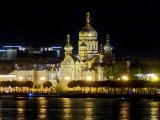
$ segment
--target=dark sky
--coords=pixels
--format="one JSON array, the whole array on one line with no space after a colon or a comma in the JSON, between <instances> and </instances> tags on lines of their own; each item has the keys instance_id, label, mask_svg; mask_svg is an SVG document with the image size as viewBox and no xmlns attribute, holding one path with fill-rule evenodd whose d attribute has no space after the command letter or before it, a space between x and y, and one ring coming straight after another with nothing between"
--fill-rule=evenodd
<instances>
[{"instance_id":1,"label":"dark sky","mask_svg":"<svg viewBox=\"0 0 160 120\"><path fill-rule=\"evenodd\" d=\"M160 1L152 0L102 0L98 0L95 2L92 0L44 0L40 2L40 0L19 0L10 1L12 0L3 2L0 3L0 45L31 45L35 46L56 45L64 45L66 42L66 38L67 34L71 34L71 39L73 46L77 46L78 37L78 33L83 27L85 22L85 18L86 12L90 12L91 16L92 26L98 31L98 36L99 44L105 44L106 40L106 34L110 33L111 43L114 48L114 52L120 55L129 57L132 56L157 57L160 56L159 42L160 40ZM74 52L77 53L76 48Z\"/></svg>"}]
</instances>

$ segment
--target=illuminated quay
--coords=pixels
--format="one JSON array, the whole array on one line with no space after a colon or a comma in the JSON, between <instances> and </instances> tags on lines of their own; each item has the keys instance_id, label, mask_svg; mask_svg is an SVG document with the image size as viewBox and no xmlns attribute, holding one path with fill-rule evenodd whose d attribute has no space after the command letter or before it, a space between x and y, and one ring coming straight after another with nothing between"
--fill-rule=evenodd
<instances>
[{"instance_id":1,"label":"illuminated quay","mask_svg":"<svg viewBox=\"0 0 160 120\"><path fill-rule=\"evenodd\" d=\"M155 92L159 92L159 85L159 80L160 74L155 70L159 70L156 67L154 68L155 72L151 71L147 72L143 72L145 68L142 64L148 65L146 64L151 63L147 69L151 66L159 66L160 62L158 61L147 62L143 61L116 60L115 55L112 51L113 47L110 43L110 35L106 33L106 45L99 44L97 39L98 33L91 25L91 16L89 12L86 13L85 23L84 27L79 31L78 48L78 54L75 55L71 52L74 48L71 43L73 42L69 33L66 37L64 49L64 57L60 59L60 51L61 47L40 48L35 50L31 50L31 49L19 46L4 46L5 50L4 49L0 51L1 55L4 54L7 56L1 56L1 60L15 59L14 63L13 61L14 66L1 67L0 72L0 92L23 92L46 93L70 93L74 92L81 93L91 93L122 94L154 94ZM55 62L49 62L41 57L37 61L33 61L33 59L27 58L16 59L17 54L15 48L19 50L24 51L28 49L28 55L40 55L44 53L45 56L49 51L56 51L56 58L52 58L52 60L59 59ZM134 66L138 66L137 68Z\"/></svg>"}]
</instances>

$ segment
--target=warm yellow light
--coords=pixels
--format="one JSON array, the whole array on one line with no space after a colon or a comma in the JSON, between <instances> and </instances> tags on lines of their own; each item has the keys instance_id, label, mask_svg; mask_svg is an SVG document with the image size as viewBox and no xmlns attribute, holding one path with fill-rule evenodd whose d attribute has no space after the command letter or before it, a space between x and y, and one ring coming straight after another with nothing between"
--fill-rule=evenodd
<instances>
[{"instance_id":1,"label":"warm yellow light","mask_svg":"<svg viewBox=\"0 0 160 120\"><path fill-rule=\"evenodd\" d=\"M152 78L154 80L158 80L158 77L155 75L153 75Z\"/></svg>"},{"instance_id":2,"label":"warm yellow light","mask_svg":"<svg viewBox=\"0 0 160 120\"><path fill-rule=\"evenodd\" d=\"M113 76L109 76L109 79L113 79Z\"/></svg>"},{"instance_id":3,"label":"warm yellow light","mask_svg":"<svg viewBox=\"0 0 160 120\"><path fill-rule=\"evenodd\" d=\"M23 80L23 77L19 77L19 80Z\"/></svg>"},{"instance_id":4,"label":"warm yellow light","mask_svg":"<svg viewBox=\"0 0 160 120\"><path fill-rule=\"evenodd\" d=\"M126 76L122 76L123 81L124 80L128 80L128 77Z\"/></svg>"},{"instance_id":5,"label":"warm yellow light","mask_svg":"<svg viewBox=\"0 0 160 120\"><path fill-rule=\"evenodd\" d=\"M89 76L88 75L87 80L92 80L92 78L93 77Z\"/></svg>"},{"instance_id":6,"label":"warm yellow light","mask_svg":"<svg viewBox=\"0 0 160 120\"><path fill-rule=\"evenodd\" d=\"M70 80L70 77L66 76L65 79L66 80Z\"/></svg>"},{"instance_id":7,"label":"warm yellow light","mask_svg":"<svg viewBox=\"0 0 160 120\"><path fill-rule=\"evenodd\" d=\"M45 77L40 77L40 80L45 80Z\"/></svg>"}]
</instances>

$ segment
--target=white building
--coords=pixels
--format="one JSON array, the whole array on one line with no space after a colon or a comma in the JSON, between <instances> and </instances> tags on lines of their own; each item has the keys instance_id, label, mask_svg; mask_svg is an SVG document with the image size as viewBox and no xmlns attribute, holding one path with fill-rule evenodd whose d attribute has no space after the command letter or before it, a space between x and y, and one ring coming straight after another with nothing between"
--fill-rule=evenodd
<instances>
[{"instance_id":1,"label":"white building","mask_svg":"<svg viewBox=\"0 0 160 120\"><path fill-rule=\"evenodd\" d=\"M112 51L113 47L110 44L110 38L109 34L107 34L106 41L106 45L103 47L102 45L98 46L98 39L97 41L98 32L92 27L91 22L91 17L89 12L87 13L86 14L86 18L84 27L79 31L78 48L78 53L77 55L73 55L71 50L75 48L71 45L71 42L70 35L67 35L67 43L64 47L65 51L65 55L64 59L60 64L60 69L59 71L60 75L59 77L60 83L64 91L67 90L67 85L69 81L74 80L94 80L92 81L100 80L104 80L103 71L104 67L113 63L114 59L114 54L113 56Z\"/></svg>"},{"instance_id":2,"label":"white building","mask_svg":"<svg viewBox=\"0 0 160 120\"><path fill-rule=\"evenodd\" d=\"M65 55L63 60L62 61L59 65L44 66L38 67L40 66L34 65L30 66L30 68L23 66L25 67L19 68L18 65L16 70L12 72L15 75L13 80L21 80L25 81L29 80L34 82L34 86L38 86L38 88L42 89L42 84L43 86L44 81L51 81L53 85L53 86L57 86L57 82L58 82L62 90L65 91L67 90L67 85L69 81L74 80L86 80L101 81L105 79L104 74L104 67L108 66L114 63L114 54L113 56L112 51L113 47L110 44L110 38L109 34L107 34L106 39L106 44L105 46L101 45L99 47L97 38L98 34L98 32L92 27L91 22L91 17L89 13L86 13L85 25L84 26L79 32L79 38L77 42L78 46L78 53L77 55L73 55L71 50L75 48L71 45L71 42L70 35L67 35L67 42L65 46L64 47L65 52L64 55Z\"/></svg>"}]
</instances>

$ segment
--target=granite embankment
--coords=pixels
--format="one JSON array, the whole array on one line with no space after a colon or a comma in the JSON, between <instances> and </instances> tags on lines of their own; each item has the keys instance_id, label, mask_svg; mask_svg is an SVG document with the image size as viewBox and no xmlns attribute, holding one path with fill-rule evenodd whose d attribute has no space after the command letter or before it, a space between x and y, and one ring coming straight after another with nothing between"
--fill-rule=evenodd
<instances>
[{"instance_id":1,"label":"granite embankment","mask_svg":"<svg viewBox=\"0 0 160 120\"><path fill-rule=\"evenodd\" d=\"M128 99L159 99L160 101L160 94L104 94L100 93L96 94L84 93L71 94L67 93L0 93L0 98L12 98L16 97L14 98L19 97L51 97L66 98L113 98L111 99L115 98Z\"/></svg>"}]
</instances>

